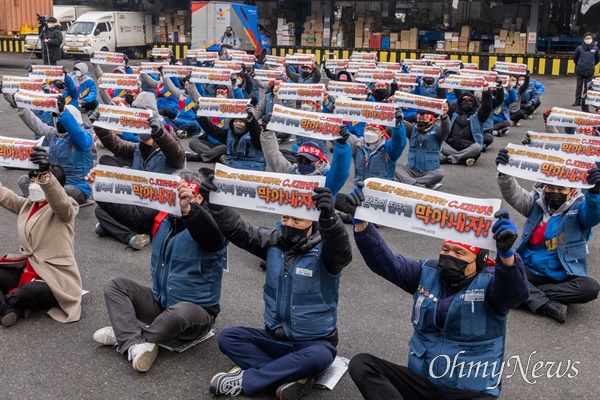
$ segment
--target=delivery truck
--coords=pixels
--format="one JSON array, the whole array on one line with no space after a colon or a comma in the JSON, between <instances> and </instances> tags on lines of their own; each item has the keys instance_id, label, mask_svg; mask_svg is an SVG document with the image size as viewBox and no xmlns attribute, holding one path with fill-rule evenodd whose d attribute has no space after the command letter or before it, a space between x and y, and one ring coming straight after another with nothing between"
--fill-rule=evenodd
<instances>
[{"instance_id":1,"label":"delivery truck","mask_svg":"<svg viewBox=\"0 0 600 400\"><path fill-rule=\"evenodd\" d=\"M147 49L152 47L154 30L151 13L112 11L110 12L88 12L79 17L66 33L64 50L67 55L72 55L78 59L89 57L94 51L102 51L121 52L127 54L130 59L144 57Z\"/></svg>"},{"instance_id":2,"label":"delivery truck","mask_svg":"<svg viewBox=\"0 0 600 400\"><path fill-rule=\"evenodd\" d=\"M61 26L63 37L63 41L62 46L64 46L64 39L67 31L79 16L88 12L101 10L99 7L85 6L53 6L52 15L56 18ZM41 59L41 48L38 34L30 34L25 36L25 52L34 52L35 56Z\"/></svg>"}]
</instances>

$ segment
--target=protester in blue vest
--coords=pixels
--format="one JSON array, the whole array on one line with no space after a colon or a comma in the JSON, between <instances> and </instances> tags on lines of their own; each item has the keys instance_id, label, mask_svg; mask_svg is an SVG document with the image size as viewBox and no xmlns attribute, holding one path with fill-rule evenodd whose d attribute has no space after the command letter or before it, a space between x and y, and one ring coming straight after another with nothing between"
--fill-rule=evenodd
<instances>
[{"instance_id":1,"label":"protester in blue vest","mask_svg":"<svg viewBox=\"0 0 600 400\"><path fill-rule=\"evenodd\" d=\"M262 48L266 55L270 55L271 53L271 40L270 42L271 33L269 33L263 25L259 24L258 27L258 32L260 36L259 41L260 39L260 44Z\"/></svg>"},{"instance_id":2,"label":"protester in blue vest","mask_svg":"<svg viewBox=\"0 0 600 400\"><path fill-rule=\"evenodd\" d=\"M199 194L200 174L187 170L176 172L181 178L177 187L182 217L162 212L156 216L153 232L152 256L150 268L152 281L151 288L124 277L111 278L104 286L104 295L111 326L99 329L93 334L93 339L102 345L117 346L117 351L128 358L134 370L147 373L156 358L158 351L157 344L174 340L182 344L199 339L210 331L220 310L221 281L226 261L226 241Z\"/></svg>"},{"instance_id":3,"label":"protester in blue vest","mask_svg":"<svg viewBox=\"0 0 600 400\"><path fill-rule=\"evenodd\" d=\"M575 99L573 106L581 106L582 94L587 93L587 85L593 78L595 71L595 67L600 61L600 50L593 42L593 35L589 32L585 32L583 39L583 43L577 47L573 55L573 60L576 66L575 72L577 76Z\"/></svg>"},{"instance_id":4,"label":"protester in blue vest","mask_svg":"<svg viewBox=\"0 0 600 400\"><path fill-rule=\"evenodd\" d=\"M175 119L165 117L165 123L169 125L175 130L178 137L181 138L186 138L192 136L198 136L202 130L196 119L196 111L195 106L196 104L188 92L195 83L189 82L190 76L189 74L188 76L182 79L184 88L180 89L173 83L171 79L163 79L163 83L170 93L178 99L178 113ZM161 69L160 74L162 78L162 71Z\"/></svg>"},{"instance_id":5,"label":"protester in blue vest","mask_svg":"<svg viewBox=\"0 0 600 400\"><path fill-rule=\"evenodd\" d=\"M366 94L366 101L384 103L388 103L393 96L398 87L397 83L389 84L385 82L374 82L371 86L367 86ZM366 122L349 121L346 124L350 132L355 136L359 138L363 136L366 125Z\"/></svg>"},{"instance_id":6,"label":"protester in blue vest","mask_svg":"<svg viewBox=\"0 0 600 400\"><path fill-rule=\"evenodd\" d=\"M438 79L429 76L421 77L421 82L417 87L416 94L431 98L442 99L446 99L446 89L439 87Z\"/></svg>"},{"instance_id":7,"label":"protester in blue vest","mask_svg":"<svg viewBox=\"0 0 600 400\"><path fill-rule=\"evenodd\" d=\"M494 108L492 115L494 124L492 134L494 136L504 136L508 135L511 123L510 114L510 107L517 99L517 92L513 85L513 81L509 80L508 83L507 92L501 104Z\"/></svg>"},{"instance_id":8,"label":"protester in blue vest","mask_svg":"<svg viewBox=\"0 0 600 400\"><path fill-rule=\"evenodd\" d=\"M321 80L321 73L320 69L316 63L310 64L303 64L299 69L300 73L293 72L289 64L284 64L286 69L286 73L290 80L296 83L319 83Z\"/></svg>"},{"instance_id":9,"label":"protester in blue vest","mask_svg":"<svg viewBox=\"0 0 600 400\"><path fill-rule=\"evenodd\" d=\"M523 189L514 177L498 173L497 180L503 199L527 219L523 228L523 234L517 245L517 251L523 260L528 274L530 296L524 304L533 312L545 315L561 323L566 322L567 304L585 303L596 299L600 291L600 283L587 275L588 260L587 251L587 242L592 234L592 228L600 222L600 170L595 166L587 172L587 183L595 186L584 193L577 189L548 184L534 186L533 191L529 192ZM501 149L496 160L496 164L508 164L510 158L506 149Z\"/></svg>"},{"instance_id":10,"label":"protester in blue vest","mask_svg":"<svg viewBox=\"0 0 600 400\"><path fill-rule=\"evenodd\" d=\"M532 80L530 79L527 86L525 86L526 76L519 76L518 81L519 87L524 87L524 91L522 93L520 106L525 118L531 119L533 114L537 108L541 105L540 96Z\"/></svg>"},{"instance_id":11,"label":"protester in blue vest","mask_svg":"<svg viewBox=\"0 0 600 400\"><path fill-rule=\"evenodd\" d=\"M281 216L281 225L273 228L260 228L243 221L238 213L232 208L209 204L209 209L225 237L237 246L266 261L266 282L264 286L264 329L245 327L234 327L226 329L219 335L219 348L237 365L230 372L217 374L211 379L210 390L215 395L238 396L241 392L251 397L267 389L276 389L276 398L281 399L299 399L311 389L315 376L327 369L336 358L338 341L337 320L337 309L341 271L351 262L352 254L348 233L334 211L334 199L329 188L316 187L312 199L320 213L318 222L285 215ZM207 200L211 191L218 189L210 179L202 182L201 195Z\"/></svg>"},{"instance_id":12,"label":"protester in blue vest","mask_svg":"<svg viewBox=\"0 0 600 400\"><path fill-rule=\"evenodd\" d=\"M498 397L505 347L507 313L528 298L527 278L521 257L511 248L518 237L518 230L510 219L507 210L495 213L497 220L490 233L496 241L496 262L488 258L488 250L452 240L444 240L438 259L415 259L399 254L394 254L371 223L355 220L354 236L358 248L367 266L375 273L413 296L414 303L411 321L414 331L408 344L409 352L408 366L401 366L366 353L355 355L349 364L349 374L366 400L397 399L484 399ZM361 205L364 198L360 183L349 196L348 201L354 206ZM472 369L465 375L456 368L468 362L481 364L483 368Z\"/></svg>"}]
</instances>

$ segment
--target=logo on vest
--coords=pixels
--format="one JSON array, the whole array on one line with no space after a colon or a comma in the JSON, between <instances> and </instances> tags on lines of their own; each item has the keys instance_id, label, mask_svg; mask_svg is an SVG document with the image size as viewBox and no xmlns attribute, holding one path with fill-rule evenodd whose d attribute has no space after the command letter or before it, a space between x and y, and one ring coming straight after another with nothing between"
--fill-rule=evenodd
<instances>
[{"instance_id":1,"label":"logo on vest","mask_svg":"<svg viewBox=\"0 0 600 400\"><path fill-rule=\"evenodd\" d=\"M481 302L485 300L485 289L474 289L470 290L467 290L464 295L464 296L465 297L461 296L465 302Z\"/></svg>"},{"instance_id":2,"label":"logo on vest","mask_svg":"<svg viewBox=\"0 0 600 400\"><path fill-rule=\"evenodd\" d=\"M301 268L296 268L296 274L299 275L308 277L312 277L313 275L313 271L309 269Z\"/></svg>"}]
</instances>

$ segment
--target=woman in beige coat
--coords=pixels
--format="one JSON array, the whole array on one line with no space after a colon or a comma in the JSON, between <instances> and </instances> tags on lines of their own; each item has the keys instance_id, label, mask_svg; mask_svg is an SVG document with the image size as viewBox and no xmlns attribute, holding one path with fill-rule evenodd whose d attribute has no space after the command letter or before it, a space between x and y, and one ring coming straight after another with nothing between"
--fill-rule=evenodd
<instances>
[{"instance_id":1,"label":"woman in beige coat","mask_svg":"<svg viewBox=\"0 0 600 400\"><path fill-rule=\"evenodd\" d=\"M17 228L21 254L7 254L0 261L0 323L6 327L14 325L33 308L49 308L48 315L57 321L64 323L78 321L81 313L82 284L78 268L74 256L74 221L79 209L76 201L66 195L63 187L65 183L65 174L60 165L49 163L48 156L42 147L35 147L30 160L39 165L39 170L30 171L30 198L23 198L0 184L0 206L18 215Z\"/></svg>"}]
</instances>

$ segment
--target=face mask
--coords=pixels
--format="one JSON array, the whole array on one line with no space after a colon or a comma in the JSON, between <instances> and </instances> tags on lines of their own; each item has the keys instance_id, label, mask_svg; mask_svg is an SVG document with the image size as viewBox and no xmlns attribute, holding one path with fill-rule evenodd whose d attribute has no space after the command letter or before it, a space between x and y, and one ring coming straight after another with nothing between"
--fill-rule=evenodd
<instances>
[{"instance_id":1,"label":"face mask","mask_svg":"<svg viewBox=\"0 0 600 400\"><path fill-rule=\"evenodd\" d=\"M563 204L567 201L567 194L558 193L554 192L548 192L546 193L545 194L545 199L549 209L553 210L557 210Z\"/></svg>"},{"instance_id":2,"label":"face mask","mask_svg":"<svg viewBox=\"0 0 600 400\"><path fill-rule=\"evenodd\" d=\"M519 82L518 80L518 86L520 86L524 84L524 80L520 80Z\"/></svg>"},{"instance_id":3,"label":"face mask","mask_svg":"<svg viewBox=\"0 0 600 400\"><path fill-rule=\"evenodd\" d=\"M302 175L307 175L313 173L316 169L316 165L315 165L311 163L299 162L297 165L298 172Z\"/></svg>"},{"instance_id":4,"label":"face mask","mask_svg":"<svg viewBox=\"0 0 600 400\"><path fill-rule=\"evenodd\" d=\"M387 92L385 89L378 89L373 91L373 96L376 100L380 101L384 99L385 99Z\"/></svg>"},{"instance_id":5,"label":"face mask","mask_svg":"<svg viewBox=\"0 0 600 400\"><path fill-rule=\"evenodd\" d=\"M303 78L305 78L309 77L310 73L310 71L303 70L301 74Z\"/></svg>"},{"instance_id":6,"label":"face mask","mask_svg":"<svg viewBox=\"0 0 600 400\"><path fill-rule=\"evenodd\" d=\"M227 98L227 95L223 93L219 93L221 94L217 94L216 97L217 98Z\"/></svg>"},{"instance_id":7,"label":"face mask","mask_svg":"<svg viewBox=\"0 0 600 400\"><path fill-rule=\"evenodd\" d=\"M55 126L56 124L56 128L58 132L58 133L63 134L67 133L65 128L60 121L56 121Z\"/></svg>"},{"instance_id":8,"label":"face mask","mask_svg":"<svg viewBox=\"0 0 600 400\"><path fill-rule=\"evenodd\" d=\"M29 188L29 194L28 199L34 202L41 202L45 200L45 194L42 189L40 185L36 183L30 183Z\"/></svg>"},{"instance_id":9,"label":"face mask","mask_svg":"<svg viewBox=\"0 0 600 400\"><path fill-rule=\"evenodd\" d=\"M591 39L588 39L584 40L584 43L588 45L589 45L593 42L592 41Z\"/></svg>"},{"instance_id":10,"label":"face mask","mask_svg":"<svg viewBox=\"0 0 600 400\"><path fill-rule=\"evenodd\" d=\"M78 70L75 71L75 75L76 77L80 77L82 76L82 72Z\"/></svg>"},{"instance_id":11,"label":"face mask","mask_svg":"<svg viewBox=\"0 0 600 400\"><path fill-rule=\"evenodd\" d=\"M472 103L468 102L462 102L460 105L461 109L466 112L470 111L473 106Z\"/></svg>"},{"instance_id":12,"label":"face mask","mask_svg":"<svg viewBox=\"0 0 600 400\"><path fill-rule=\"evenodd\" d=\"M433 123L426 121L418 121L416 125L418 131L422 132L426 131L431 127Z\"/></svg>"},{"instance_id":13,"label":"face mask","mask_svg":"<svg viewBox=\"0 0 600 400\"><path fill-rule=\"evenodd\" d=\"M56 26L52 23L49 23L47 24L48 28L53 28Z\"/></svg>"},{"instance_id":14,"label":"face mask","mask_svg":"<svg viewBox=\"0 0 600 400\"><path fill-rule=\"evenodd\" d=\"M314 111L313 106L312 106L308 104L304 104L300 106L302 111L307 111L311 112Z\"/></svg>"},{"instance_id":15,"label":"face mask","mask_svg":"<svg viewBox=\"0 0 600 400\"><path fill-rule=\"evenodd\" d=\"M134 100L134 96L131 94L127 94L125 95L125 99L127 103L127 104L131 105L132 104Z\"/></svg>"},{"instance_id":16,"label":"face mask","mask_svg":"<svg viewBox=\"0 0 600 400\"><path fill-rule=\"evenodd\" d=\"M232 35L232 33L230 32L226 32L226 36L231 37Z\"/></svg>"},{"instance_id":17,"label":"face mask","mask_svg":"<svg viewBox=\"0 0 600 400\"><path fill-rule=\"evenodd\" d=\"M467 267L470 263L468 262L449 255L440 255L438 263L440 274L442 279L451 285L455 285L460 283L466 279L465 275L465 271Z\"/></svg>"},{"instance_id":18,"label":"face mask","mask_svg":"<svg viewBox=\"0 0 600 400\"><path fill-rule=\"evenodd\" d=\"M379 141L379 135L376 133L372 131L365 131L364 134L365 142L368 144L373 144Z\"/></svg>"},{"instance_id":19,"label":"face mask","mask_svg":"<svg viewBox=\"0 0 600 400\"><path fill-rule=\"evenodd\" d=\"M408 93L412 92L412 87L401 87L400 90L401 92Z\"/></svg>"},{"instance_id":20,"label":"face mask","mask_svg":"<svg viewBox=\"0 0 600 400\"><path fill-rule=\"evenodd\" d=\"M282 238L287 245L291 247L295 246L301 240L306 237L311 226L304 229L300 229L291 227L286 225L283 225L280 227L282 235Z\"/></svg>"},{"instance_id":21,"label":"face mask","mask_svg":"<svg viewBox=\"0 0 600 400\"><path fill-rule=\"evenodd\" d=\"M246 133L246 126L244 125L234 125L234 133L239 136L240 135L244 135L242 134Z\"/></svg>"}]
</instances>

